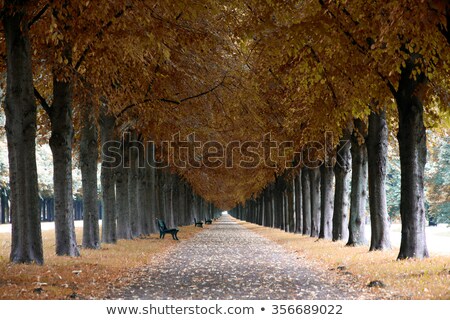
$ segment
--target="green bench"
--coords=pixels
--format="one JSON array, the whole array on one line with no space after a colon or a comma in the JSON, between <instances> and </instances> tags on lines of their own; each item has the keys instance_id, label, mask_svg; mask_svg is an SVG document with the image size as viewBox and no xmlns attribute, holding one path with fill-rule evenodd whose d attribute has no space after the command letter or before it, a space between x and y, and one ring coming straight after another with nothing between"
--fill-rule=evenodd
<instances>
[{"instance_id":1,"label":"green bench","mask_svg":"<svg viewBox=\"0 0 450 320\"><path fill-rule=\"evenodd\" d=\"M206 219L205 222L205 224L212 224L212 219Z\"/></svg>"},{"instance_id":2,"label":"green bench","mask_svg":"<svg viewBox=\"0 0 450 320\"><path fill-rule=\"evenodd\" d=\"M179 231L179 229L177 228L168 229L164 221L159 219L156 219L160 232L160 238L164 239L165 234L167 233L171 234L173 239L175 240L179 240L177 236L177 234Z\"/></svg>"}]
</instances>

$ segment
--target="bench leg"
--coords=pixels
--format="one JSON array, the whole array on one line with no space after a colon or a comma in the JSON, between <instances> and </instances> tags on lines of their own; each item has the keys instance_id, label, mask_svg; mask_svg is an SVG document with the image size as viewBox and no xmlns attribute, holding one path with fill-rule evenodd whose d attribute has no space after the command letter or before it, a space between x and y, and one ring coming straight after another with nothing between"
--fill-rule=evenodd
<instances>
[{"instance_id":1,"label":"bench leg","mask_svg":"<svg viewBox=\"0 0 450 320\"><path fill-rule=\"evenodd\" d=\"M174 232L172 235L174 240L179 240L177 236L178 231Z\"/></svg>"}]
</instances>

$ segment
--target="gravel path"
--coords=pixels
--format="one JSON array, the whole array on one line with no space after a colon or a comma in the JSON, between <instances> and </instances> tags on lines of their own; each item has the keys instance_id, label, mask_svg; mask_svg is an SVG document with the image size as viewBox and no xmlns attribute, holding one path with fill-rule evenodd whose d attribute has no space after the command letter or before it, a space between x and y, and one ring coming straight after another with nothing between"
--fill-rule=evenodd
<instances>
[{"instance_id":1,"label":"gravel path","mask_svg":"<svg viewBox=\"0 0 450 320\"><path fill-rule=\"evenodd\" d=\"M344 279L338 282L330 279L331 272L314 270L311 264L301 259L294 253L289 252L277 244L247 229L227 216L223 216L202 232L191 239L181 243L157 264L150 265L140 270L129 286L112 292L108 297L114 299L147 299L151 300L170 299L259 299L263 300L288 299L354 299L367 298L360 290Z\"/></svg>"}]
</instances>

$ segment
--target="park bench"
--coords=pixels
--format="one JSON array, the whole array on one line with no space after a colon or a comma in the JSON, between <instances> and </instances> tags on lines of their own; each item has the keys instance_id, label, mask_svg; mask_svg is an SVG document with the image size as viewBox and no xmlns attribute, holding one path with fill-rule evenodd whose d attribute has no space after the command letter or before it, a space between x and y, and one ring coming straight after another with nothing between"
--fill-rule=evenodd
<instances>
[{"instance_id":1,"label":"park bench","mask_svg":"<svg viewBox=\"0 0 450 320\"><path fill-rule=\"evenodd\" d=\"M429 226L437 226L437 220L434 219L434 217L430 217L429 222Z\"/></svg>"},{"instance_id":2,"label":"park bench","mask_svg":"<svg viewBox=\"0 0 450 320\"><path fill-rule=\"evenodd\" d=\"M195 227L199 226L197 227L202 227L203 229L203 222L201 221L197 221L195 217L194 220Z\"/></svg>"},{"instance_id":3,"label":"park bench","mask_svg":"<svg viewBox=\"0 0 450 320\"><path fill-rule=\"evenodd\" d=\"M205 222L205 224L212 224L212 219L206 219Z\"/></svg>"},{"instance_id":4,"label":"park bench","mask_svg":"<svg viewBox=\"0 0 450 320\"><path fill-rule=\"evenodd\" d=\"M159 219L156 219L160 232L160 240L161 238L163 239L166 233L170 233L171 234L173 239L175 240L179 240L177 236L179 229L176 228L168 229L164 221Z\"/></svg>"}]
</instances>

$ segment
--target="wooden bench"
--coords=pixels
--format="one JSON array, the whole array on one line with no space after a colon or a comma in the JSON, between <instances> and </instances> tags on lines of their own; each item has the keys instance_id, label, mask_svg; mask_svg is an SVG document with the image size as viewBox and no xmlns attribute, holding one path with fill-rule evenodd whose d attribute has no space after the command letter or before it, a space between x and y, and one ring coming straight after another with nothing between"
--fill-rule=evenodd
<instances>
[{"instance_id":1,"label":"wooden bench","mask_svg":"<svg viewBox=\"0 0 450 320\"><path fill-rule=\"evenodd\" d=\"M212 224L212 219L206 219L205 222L205 224Z\"/></svg>"},{"instance_id":2,"label":"wooden bench","mask_svg":"<svg viewBox=\"0 0 450 320\"><path fill-rule=\"evenodd\" d=\"M171 234L173 239L175 240L179 240L177 236L179 229L177 228L168 229L164 221L159 219L156 219L160 232L160 238L164 239L164 237L166 233L170 233Z\"/></svg>"},{"instance_id":3,"label":"wooden bench","mask_svg":"<svg viewBox=\"0 0 450 320\"><path fill-rule=\"evenodd\" d=\"M203 229L203 222L201 221L197 221L195 217L194 220L195 227L199 226L197 227L202 227Z\"/></svg>"}]
</instances>

